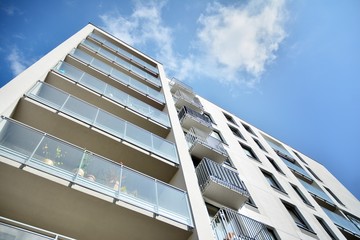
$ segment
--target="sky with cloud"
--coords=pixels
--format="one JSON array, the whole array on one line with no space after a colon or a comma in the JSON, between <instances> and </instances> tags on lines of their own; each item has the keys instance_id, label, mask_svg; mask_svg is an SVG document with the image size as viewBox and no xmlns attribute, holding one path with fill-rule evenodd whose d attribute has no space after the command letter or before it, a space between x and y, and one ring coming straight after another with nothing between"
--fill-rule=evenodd
<instances>
[{"instance_id":1,"label":"sky with cloud","mask_svg":"<svg viewBox=\"0 0 360 240\"><path fill-rule=\"evenodd\" d=\"M190 84L198 94L208 99L325 165L334 175L360 199L360 173L360 155L357 151L360 146L360 51L360 13L360 2L356 0L340 1L330 0L325 2L298 0L265 0L241 1L233 0L215 1L193 0L173 1L82 1L78 0L50 1L0 0L0 87L50 50L90 22L102 28L163 63L168 77L175 77Z\"/></svg>"}]
</instances>

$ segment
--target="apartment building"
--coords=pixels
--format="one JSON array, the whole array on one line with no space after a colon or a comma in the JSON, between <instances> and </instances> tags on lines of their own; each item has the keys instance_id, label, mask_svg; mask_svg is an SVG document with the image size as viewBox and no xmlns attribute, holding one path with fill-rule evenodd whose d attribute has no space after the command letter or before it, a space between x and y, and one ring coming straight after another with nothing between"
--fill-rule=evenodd
<instances>
[{"instance_id":1,"label":"apartment building","mask_svg":"<svg viewBox=\"0 0 360 240\"><path fill-rule=\"evenodd\" d=\"M113 239L232 240L360 239L360 203L324 166L211 102L197 95L191 87L176 79L169 79L165 73L162 64L93 25L88 24L0 89L0 239Z\"/></svg>"}]
</instances>

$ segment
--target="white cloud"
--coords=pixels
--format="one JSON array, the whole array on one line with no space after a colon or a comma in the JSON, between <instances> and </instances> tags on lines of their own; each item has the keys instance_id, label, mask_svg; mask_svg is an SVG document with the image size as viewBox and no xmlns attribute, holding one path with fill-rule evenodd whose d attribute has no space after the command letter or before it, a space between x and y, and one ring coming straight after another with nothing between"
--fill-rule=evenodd
<instances>
[{"instance_id":1,"label":"white cloud","mask_svg":"<svg viewBox=\"0 0 360 240\"><path fill-rule=\"evenodd\" d=\"M151 46L155 58L165 63L166 67L171 69L176 67L177 63L174 53L172 43L172 30L163 23L161 15L162 9L166 2L162 1L153 1L143 2L139 1L135 3L135 7L133 12L130 16L126 18L122 16L116 11L101 15L100 17L104 24L104 29L108 31L125 42L133 46L140 48Z\"/></svg>"},{"instance_id":2,"label":"white cloud","mask_svg":"<svg viewBox=\"0 0 360 240\"><path fill-rule=\"evenodd\" d=\"M10 67L13 74L15 76L24 71L29 64L27 60L26 61L23 55L18 49L17 47L13 47L10 52L6 59L10 63Z\"/></svg>"},{"instance_id":3,"label":"white cloud","mask_svg":"<svg viewBox=\"0 0 360 240\"><path fill-rule=\"evenodd\" d=\"M275 53L286 34L283 28L285 18L284 1L282 0L265 1L261 0L250 1L247 5L239 5L225 6L218 3L210 4L206 12L199 19L200 27L197 32L198 40L198 44L201 48L203 61L207 62L211 66L207 72L225 82L244 83L252 87L259 79L265 70L266 65L276 58Z\"/></svg>"},{"instance_id":4,"label":"white cloud","mask_svg":"<svg viewBox=\"0 0 360 240\"><path fill-rule=\"evenodd\" d=\"M276 58L275 54L286 35L284 28L285 16L286 16L284 0L254 0L246 3L227 5L216 2L208 5L206 11L199 17L197 30L193 36L189 36L189 44L192 48L190 53L176 53L172 37L177 35L175 31L164 23L161 15L165 2L152 1L148 2L136 1L134 10L130 16L124 17L116 11L111 13L104 14L100 16L104 24L104 29L131 45L141 49L146 49L146 54L151 49L155 58L164 64L166 71L177 78L190 80L204 78L221 82L254 87L264 73L266 66Z\"/></svg>"}]
</instances>

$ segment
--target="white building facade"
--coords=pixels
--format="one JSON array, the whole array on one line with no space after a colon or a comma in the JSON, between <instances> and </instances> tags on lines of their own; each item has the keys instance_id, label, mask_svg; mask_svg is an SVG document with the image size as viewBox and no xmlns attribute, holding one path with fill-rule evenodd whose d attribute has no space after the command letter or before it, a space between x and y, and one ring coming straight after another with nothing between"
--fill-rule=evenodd
<instances>
[{"instance_id":1,"label":"white building facade","mask_svg":"<svg viewBox=\"0 0 360 240\"><path fill-rule=\"evenodd\" d=\"M175 79L168 79L161 64L94 25L89 24L20 74L0 90L0 239L157 239L208 240L335 239L360 239L360 203L325 167L218 106L197 95L191 87Z\"/></svg>"}]
</instances>

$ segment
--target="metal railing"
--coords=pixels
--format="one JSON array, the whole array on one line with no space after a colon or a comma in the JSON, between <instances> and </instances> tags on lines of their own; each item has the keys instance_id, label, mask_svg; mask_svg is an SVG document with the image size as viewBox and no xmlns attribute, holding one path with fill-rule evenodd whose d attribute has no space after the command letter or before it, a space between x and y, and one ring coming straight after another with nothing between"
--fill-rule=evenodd
<instances>
[{"instance_id":1,"label":"metal railing","mask_svg":"<svg viewBox=\"0 0 360 240\"><path fill-rule=\"evenodd\" d=\"M333 212L325 208L322 208L324 211L328 216L334 223L336 225L340 228L351 233L357 235L355 236L360 237L360 230L349 220L340 215Z\"/></svg>"},{"instance_id":2,"label":"metal railing","mask_svg":"<svg viewBox=\"0 0 360 240\"><path fill-rule=\"evenodd\" d=\"M104 131L112 135L153 153L174 163L179 164L179 161L176 149L175 144L135 125L90 104L69 94L43 82L37 82L35 85L26 95L28 97L67 115Z\"/></svg>"},{"instance_id":3,"label":"metal railing","mask_svg":"<svg viewBox=\"0 0 360 240\"><path fill-rule=\"evenodd\" d=\"M335 205L333 201L331 200L327 194L320 189L300 179L299 180L302 184L307 190L307 191L313 195L314 195L328 203L332 205Z\"/></svg>"},{"instance_id":4,"label":"metal railing","mask_svg":"<svg viewBox=\"0 0 360 240\"><path fill-rule=\"evenodd\" d=\"M193 226L187 193L168 184L110 160L40 131L10 119L2 118L0 121L0 155L29 167L39 170L111 197L115 200L120 200L162 216L189 226Z\"/></svg>"},{"instance_id":5,"label":"metal railing","mask_svg":"<svg viewBox=\"0 0 360 240\"><path fill-rule=\"evenodd\" d=\"M239 177L237 173L229 169L224 167L220 164L206 158L203 158L199 165L196 168L196 172L201 191L205 191L204 190L211 180L227 188L242 194L249 197L249 193L244 184Z\"/></svg>"},{"instance_id":6,"label":"metal railing","mask_svg":"<svg viewBox=\"0 0 360 240\"><path fill-rule=\"evenodd\" d=\"M95 43L86 39L82 41L82 45L83 45L92 50L98 53L109 60L114 62L124 68L133 72L143 78L144 78L159 87L161 86L161 80L146 72L142 69L128 62L121 58L120 58L111 52L101 47Z\"/></svg>"},{"instance_id":7,"label":"metal railing","mask_svg":"<svg viewBox=\"0 0 360 240\"><path fill-rule=\"evenodd\" d=\"M112 100L129 108L157 122L166 126L166 127L170 127L170 123L169 118L167 114L147 104L112 86L73 66L68 63L64 62L59 62L55 68L54 66L55 71L67 77L75 82L80 84L94 91L99 94L107 97Z\"/></svg>"},{"instance_id":8,"label":"metal railing","mask_svg":"<svg viewBox=\"0 0 360 240\"><path fill-rule=\"evenodd\" d=\"M206 116L192 109L185 106L183 106L183 107L180 111L178 115L180 122L187 116L189 116L195 120L203 125L204 125L210 128L212 125L211 120Z\"/></svg>"},{"instance_id":9,"label":"metal railing","mask_svg":"<svg viewBox=\"0 0 360 240\"><path fill-rule=\"evenodd\" d=\"M176 101L178 101L178 99L182 99L187 102L201 109L203 109L203 108L202 104L201 104L199 99L195 96L190 96L188 95L184 92L180 90L177 90L173 95Z\"/></svg>"},{"instance_id":10,"label":"metal railing","mask_svg":"<svg viewBox=\"0 0 360 240\"><path fill-rule=\"evenodd\" d=\"M272 240L272 238L264 224L255 220L240 214L232 210L225 208L221 208L214 217L211 223L215 236L217 240Z\"/></svg>"},{"instance_id":11,"label":"metal railing","mask_svg":"<svg viewBox=\"0 0 360 240\"><path fill-rule=\"evenodd\" d=\"M187 133L185 137L187 141L190 146L190 152L196 143L197 143L201 144L225 156L228 156L228 154L224 147L222 142L216 138L213 137L209 135L205 136L204 135L201 131L197 129L191 128Z\"/></svg>"},{"instance_id":12,"label":"metal railing","mask_svg":"<svg viewBox=\"0 0 360 240\"><path fill-rule=\"evenodd\" d=\"M128 58L133 60L148 69L158 74L159 72L157 68L158 67L153 66L141 59L119 47L109 41L105 40L104 38L99 35L92 33L89 36L94 39L103 44L122 55Z\"/></svg>"},{"instance_id":13,"label":"metal railing","mask_svg":"<svg viewBox=\"0 0 360 240\"><path fill-rule=\"evenodd\" d=\"M116 81L129 86L162 103L166 102L165 101L164 96L161 92L159 92L124 73L97 59L91 56L83 51L79 49L75 49L69 54L72 56L97 69L105 74L110 76Z\"/></svg>"}]
</instances>

